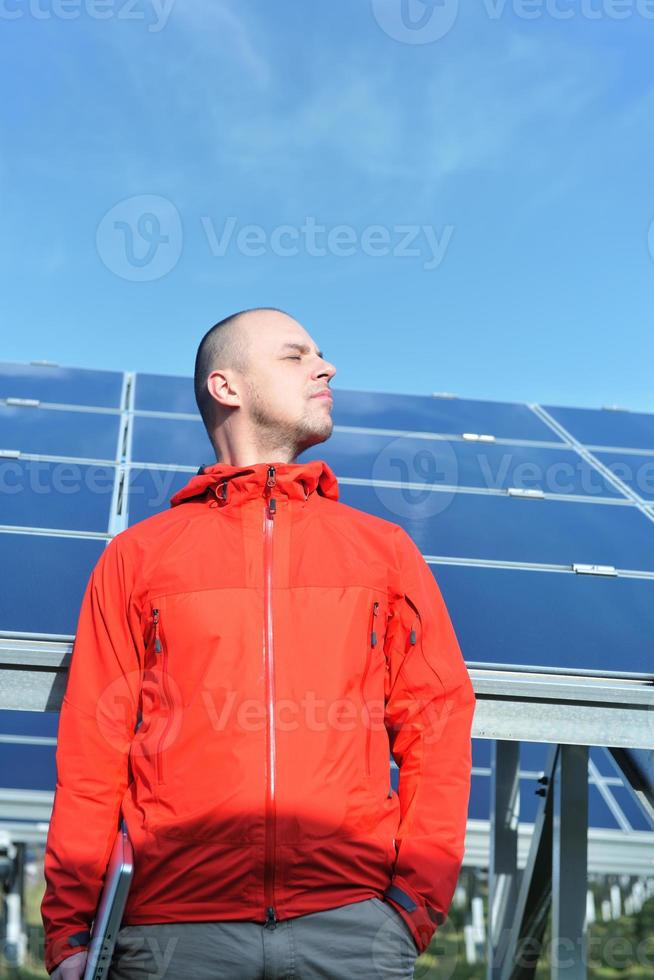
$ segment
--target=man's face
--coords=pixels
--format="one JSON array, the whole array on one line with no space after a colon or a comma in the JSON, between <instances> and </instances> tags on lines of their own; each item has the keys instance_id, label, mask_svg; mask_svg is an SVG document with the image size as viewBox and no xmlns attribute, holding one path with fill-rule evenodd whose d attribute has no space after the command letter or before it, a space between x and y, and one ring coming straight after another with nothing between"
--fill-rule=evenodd
<instances>
[{"instance_id":1,"label":"man's face","mask_svg":"<svg viewBox=\"0 0 654 980\"><path fill-rule=\"evenodd\" d=\"M243 407L254 428L262 446L288 445L294 448L294 455L329 438L333 430L332 411L332 398L323 394L336 372L335 367L326 360L311 337L301 325L285 314L267 311L260 318L248 324L248 367Z\"/></svg>"}]
</instances>

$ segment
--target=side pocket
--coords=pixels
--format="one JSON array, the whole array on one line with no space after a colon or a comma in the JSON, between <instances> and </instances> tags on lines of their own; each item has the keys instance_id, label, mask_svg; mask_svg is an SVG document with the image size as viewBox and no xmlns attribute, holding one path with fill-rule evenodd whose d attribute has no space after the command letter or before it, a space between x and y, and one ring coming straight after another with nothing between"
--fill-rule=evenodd
<instances>
[{"instance_id":1,"label":"side pocket","mask_svg":"<svg viewBox=\"0 0 654 980\"><path fill-rule=\"evenodd\" d=\"M415 941L407 923L399 912L385 900L374 897L370 900L383 914L388 919L395 924L397 928L401 930L404 936L410 944L410 948L417 958L418 952Z\"/></svg>"},{"instance_id":2,"label":"side pocket","mask_svg":"<svg viewBox=\"0 0 654 980\"><path fill-rule=\"evenodd\" d=\"M365 688L372 660L373 649L377 644L377 619L379 611L379 601L373 601L369 621L369 627L366 646L366 656L364 668L361 680L361 699L364 706L366 731L365 734L365 770L366 776L371 776L371 764L370 760L371 748L371 721L367 705Z\"/></svg>"},{"instance_id":3,"label":"side pocket","mask_svg":"<svg viewBox=\"0 0 654 980\"><path fill-rule=\"evenodd\" d=\"M154 652L158 662L161 676L161 694L162 698L161 707L162 713L161 732L155 746L155 763L157 784L161 784L164 780L164 770L163 753L165 742L171 722L173 706L168 681L168 653L163 634L161 622L161 608L153 606L152 611Z\"/></svg>"}]
</instances>

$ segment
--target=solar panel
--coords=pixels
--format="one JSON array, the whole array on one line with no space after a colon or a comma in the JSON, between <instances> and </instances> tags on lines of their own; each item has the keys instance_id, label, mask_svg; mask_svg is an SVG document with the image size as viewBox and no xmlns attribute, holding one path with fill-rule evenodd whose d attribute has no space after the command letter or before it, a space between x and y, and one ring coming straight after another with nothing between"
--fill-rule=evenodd
<instances>
[{"instance_id":1,"label":"solar panel","mask_svg":"<svg viewBox=\"0 0 654 980\"><path fill-rule=\"evenodd\" d=\"M469 663L561 668L565 670L588 670L604 674L623 674L652 675L652 636L654 632L654 579L594 576L494 567L440 564L431 568L443 594L465 657Z\"/></svg>"},{"instance_id":2,"label":"solar panel","mask_svg":"<svg viewBox=\"0 0 654 980\"><path fill-rule=\"evenodd\" d=\"M53 747L41 745L25 745L15 746L8 744L0 744L0 787L13 789L36 790L54 790L56 783L55 751Z\"/></svg>"},{"instance_id":3,"label":"solar panel","mask_svg":"<svg viewBox=\"0 0 654 980\"><path fill-rule=\"evenodd\" d=\"M115 467L106 465L87 465L74 462L51 462L35 459L0 460L0 525L107 533L115 479Z\"/></svg>"},{"instance_id":4,"label":"solar panel","mask_svg":"<svg viewBox=\"0 0 654 980\"><path fill-rule=\"evenodd\" d=\"M454 398L354 391L339 389L335 392L333 415L335 424L342 426L373 427L377 428L461 435L465 433L523 440L559 442L559 437L525 405Z\"/></svg>"},{"instance_id":5,"label":"solar panel","mask_svg":"<svg viewBox=\"0 0 654 980\"><path fill-rule=\"evenodd\" d=\"M652 831L652 825L645 815L643 809L635 798L633 792L624 785L615 785L611 787L611 792L621 810L625 816L633 830L640 831Z\"/></svg>"},{"instance_id":6,"label":"solar panel","mask_svg":"<svg viewBox=\"0 0 654 980\"><path fill-rule=\"evenodd\" d=\"M543 412L525 405L443 397L335 390L333 438L308 450L300 459L326 458L338 475L341 501L402 525L424 553L442 563L431 566L444 590L449 592L468 661L601 670L605 672L647 672L649 665L646 647L630 622L649 622L654 570L654 525L624 492L571 444L557 424L604 445L621 445L616 429L650 431L654 417L604 411L551 408L552 426ZM112 519L113 495L86 489L42 494L28 483L23 494L0 494L0 522L6 526L104 534L168 508L170 497L194 474L200 464L214 462L214 452L197 413L191 378L141 373L132 379L135 388L131 438L127 450L127 507ZM110 486L112 466L92 468L85 460L116 461L121 414L2 405L0 409L0 448L20 450L22 457L5 461L0 473L24 482L31 466L43 465L46 485L53 481L57 464L25 460L25 454L54 456L77 466L82 484L92 472L104 473ZM59 384L60 399L95 404L95 373L61 369L58 374L25 366L6 375L26 384L40 378ZM56 551L79 587L101 545L65 535L48 537L42 553L53 568ZM654 460L643 453L602 453L600 462L648 467ZM600 580L550 570L613 565L620 574ZM551 598L545 606L566 612L565 630L538 608L545 593ZM114 394L117 405L123 375L99 372ZM36 537L26 535L21 561L24 566ZM488 569L488 563L513 564L514 568ZM627 444L645 446L645 439L628 437ZM639 493L642 485L618 472ZM622 572L646 576L641 580L623 577ZM479 623L485 622L486 636L480 637ZM522 499L544 493L547 499ZM479 606L469 615L471 600ZM74 625L75 610L66 620Z\"/></svg>"},{"instance_id":7,"label":"solar panel","mask_svg":"<svg viewBox=\"0 0 654 980\"><path fill-rule=\"evenodd\" d=\"M548 494L621 497L621 492L576 452L561 445L555 448L507 443L479 444L456 440L418 438L336 430L327 442L310 448L301 455L300 460L326 459L340 477L423 485L479 488L498 491L513 488L542 491Z\"/></svg>"},{"instance_id":8,"label":"solar panel","mask_svg":"<svg viewBox=\"0 0 654 980\"><path fill-rule=\"evenodd\" d=\"M491 764L492 744L491 740L476 738L472 738L472 762L473 768L485 767L490 768Z\"/></svg>"},{"instance_id":9,"label":"solar panel","mask_svg":"<svg viewBox=\"0 0 654 980\"><path fill-rule=\"evenodd\" d=\"M27 712L7 710L0 710L0 734L10 733L14 735L25 736L57 737L59 712Z\"/></svg>"},{"instance_id":10,"label":"solar panel","mask_svg":"<svg viewBox=\"0 0 654 980\"><path fill-rule=\"evenodd\" d=\"M0 532L0 548L4 557L0 567L0 628L4 631L32 633L74 635L76 628L80 605L89 576L105 545L102 539L26 533Z\"/></svg>"},{"instance_id":11,"label":"solar panel","mask_svg":"<svg viewBox=\"0 0 654 980\"><path fill-rule=\"evenodd\" d=\"M350 485L343 485L341 496L343 502L401 525L406 529L424 554L477 560L570 565L577 563L612 565L618 568L654 572L654 525L635 507L564 501L552 499L534 500L486 494L457 493Z\"/></svg>"},{"instance_id":12,"label":"solar panel","mask_svg":"<svg viewBox=\"0 0 654 980\"><path fill-rule=\"evenodd\" d=\"M198 410L194 394L193 379L184 377L138 373L135 380L135 398L134 407L137 411L142 410L198 415Z\"/></svg>"},{"instance_id":13,"label":"solar panel","mask_svg":"<svg viewBox=\"0 0 654 980\"><path fill-rule=\"evenodd\" d=\"M404 526L427 557L444 596L468 664L651 677L654 622L654 522L647 518L645 504L654 502L654 415L551 407L548 414L536 406L444 397L399 395L336 389L333 415L336 428L331 439L306 451L299 459L327 459L339 479L341 501ZM0 450L19 451L18 458L1 461L0 522L9 528L35 528L37 533L2 532L3 559L0 630L72 636L84 588L110 533L168 508L170 497L193 476L201 463L213 463L214 453L197 411L191 378L144 374L124 378L134 385L133 410L120 410L124 376L120 373L0 365L0 398L35 398L80 410L0 404ZM635 829L643 829L643 811L606 756L594 756L596 782L591 788L592 818L604 827L619 818ZM66 463L74 466L85 489L40 493L38 480L12 496L11 481L30 479L38 463L47 486ZM53 787L53 747L32 745L18 768L32 767L43 788ZM112 513L113 494L86 487L93 472L111 482L119 459L127 467L122 510ZM532 773L544 764L522 744L523 815L536 805ZM470 815L488 819L490 778L484 774L474 776ZM577 438L586 446L604 446L592 455L619 478L611 481L574 443ZM574 574L572 564L616 566L617 575ZM477 768L490 767L490 744L476 740L472 751ZM121 424L132 421L124 460L118 455ZM51 462L29 459L29 455L55 457ZM543 493L548 499L521 499Z\"/></svg>"},{"instance_id":14,"label":"solar panel","mask_svg":"<svg viewBox=\"0 0 654 980\"><path fill-rule=\"evenodd\" d=\"M109 461L116 459L120 418L118 413L98 413L86 411L76 411L7 405L0 405L0 451L17 450L24 454L93 459Z\"/></svg>"},{"instance_id":15,"label":"solar panel","mask_svg":"<svg viewBox=\"0 0 654 980\"><path fill-rule=\"evenodd\" d=\"M550 406L544 406L547 412L577 440L585 445L628 448L647 450L654 450L654 415L648 414L604 409L598 410L582 408Z\"/></svg>"},{"instance_id":16,"label":"solar panel","mask_svg":"<svg viewBox=\"0 0 654 980\"><path fill-rule=\"evenodd\" d=\"M471 787L468 810L468 819L485 821L489 820L490 809L491 805L491 782L490 775L480 775L473 772L471 780Z\"/></svg>"},{"instance_id":17,"label":"solar panel","mask_svg":"<svg viewBox=\"0 0 654 980\"><path fill-rule=\"evenodd\" d=\"M35 399L48 403L83 405L98 407L119 408L123 384L123 373L119 372L63 367L51 365L8 363L0 363L0 399L12 397Z\"/></svg>"},{"instance_id":18,"label":"solar panel","mask_svg":"<svg viewBox=\"0 0 654 980\"><path fill-rule=\"evenodd\" d=\"M215 454L201 420L196 421L134 415L131 453L131 460L140 463L156 463L198 467L202 463L215 462Z\"/></svg>"},{"instance_id":19,"label":"solar panel","mask_svg":"<svg viewBox=\"0 0 654 980\"><path fill-rule=\"evenodd\" d=\"M654 502L654 455L633 454L610 452L596 451L592 454L613 473L645 501Z\"/></svg>"}]
</instances>

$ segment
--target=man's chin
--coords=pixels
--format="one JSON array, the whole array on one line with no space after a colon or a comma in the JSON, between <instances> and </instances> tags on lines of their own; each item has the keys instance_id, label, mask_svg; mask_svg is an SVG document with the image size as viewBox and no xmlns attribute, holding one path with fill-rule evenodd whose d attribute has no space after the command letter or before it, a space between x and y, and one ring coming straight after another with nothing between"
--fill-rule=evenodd
<instances>
[{"instance_id":1,"label":"man's chin","mask_svg":"<svg viewBox=\"0 0 654 980\"><path fill-rule=\"evenodd\" d=\"M298 450L298 454L314 446L322 443L329 439L333 431L333 423L330 419L329 422L322 426L316 426L310 433L305 433L298 443L302 448Z\"/></svg>"}]
</instances>

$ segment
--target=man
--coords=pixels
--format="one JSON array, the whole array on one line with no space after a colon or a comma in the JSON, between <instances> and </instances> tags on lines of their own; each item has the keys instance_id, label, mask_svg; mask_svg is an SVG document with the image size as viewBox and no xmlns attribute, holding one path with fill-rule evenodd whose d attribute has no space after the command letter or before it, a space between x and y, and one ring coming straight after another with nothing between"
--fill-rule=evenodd
<instances>
[{"instance_id":1,"label":"man","mask_svg":"<svg viewBox=\"0 0 654 980\"><path fill-rule=\"evenodd\" d=\"M202 468L171 500L172 507L121 532L111 541L95 567L84 594L59 730L58 779L45 863L47 887L42 906L46 937L46 965L56 978L71 980L82 976L89 930L121 812L134 847L136 867L110 976L115 980L155 977L244 980L267 977L412 977L414 962L447 914L462 861L471 769L472 687L439 588L416 546L401 527L338 502L337 480L325 461L293 462L302 451L329 438L332 430L330 382L336 372L301 325L280 310L260 309L233 315L208 331L198 349L195 368L196 400L219 462ZM399 792L390 786L389 749L400 768Z\"/></svg>"}]
</instances>

